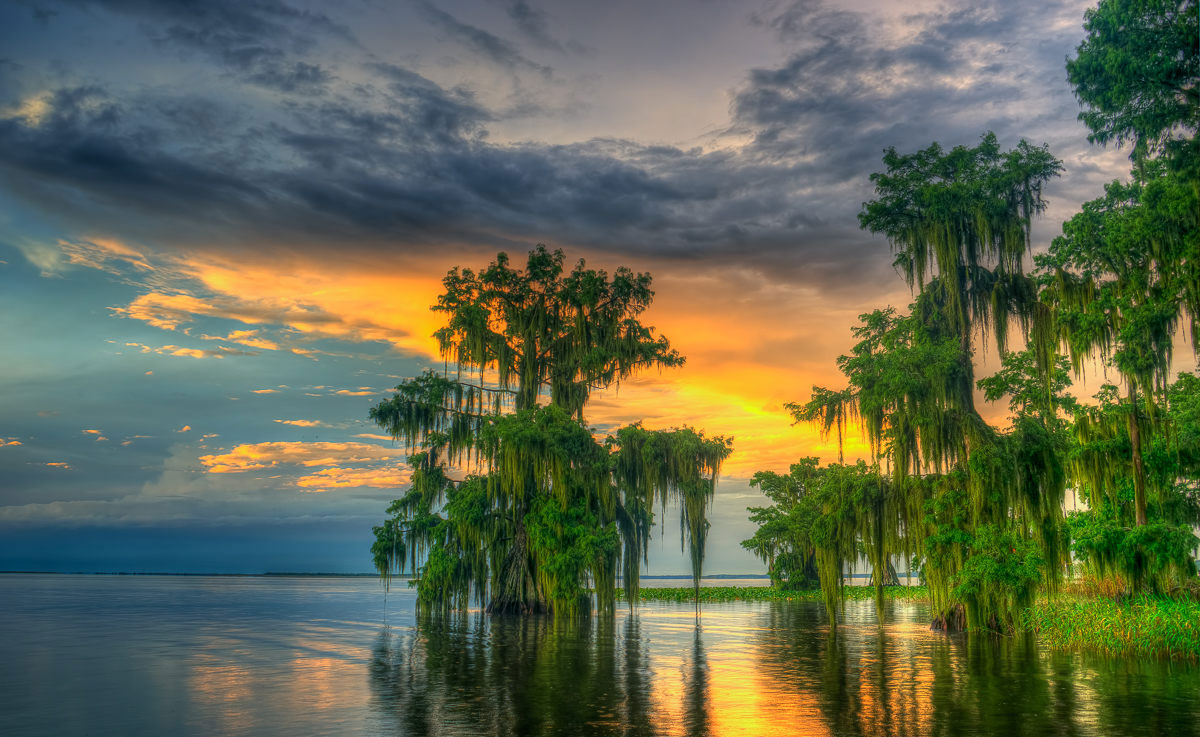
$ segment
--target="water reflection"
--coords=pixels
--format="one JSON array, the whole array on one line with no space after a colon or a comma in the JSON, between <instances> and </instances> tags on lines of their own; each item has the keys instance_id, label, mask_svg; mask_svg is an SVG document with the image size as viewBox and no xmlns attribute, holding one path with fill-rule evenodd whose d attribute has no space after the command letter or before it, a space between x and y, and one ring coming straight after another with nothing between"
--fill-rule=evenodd
<instances>
[{"instance_id":1,"label":"water reflection","mask_svg":"<svg viewBox=\"0 0 1200 737\"><path fill-rule=\"evenodd\" d=\"M488 617L478 614L418 615L415 632L385 630L379 635L370 667L373 695L403 734L487 735L594 734L648 735L657 733L652 724L651 673L644 652L645 643L638 618L628 617L619 626L615 618L566 622L544 618ZM702 682L697 702L703 708ZM695 666L697 673L704 670L702 661Z\"/></svg>"},{"instance_id":2,"label":"water reflection","mask_svg":"<svg viewBox=\"0 0 1200 737\"><path fill-rule=\"evenodd\" d=\"M684 726L688 735L706 735L710 732L709 697L709 667L705 655L701 627L698 623L694 629L692 648L687 667L684 686Z\"/></svg>"},{"instance_id":3,"label":"water reflection","mask_svg":"<svg viewBox=\"0 0 1200 737\"><path fill-rule=\"evenodd\" d=\"M852 624L831 632L819 624L820 613L797 607L775 607L767 616L769 625L760 631L755 654L771 665L760 688L776 690L781 698L815 702L828 732L840 735L1027 735L1142 734L1196 735L1200 726L1195 700L1200 684L1195 666L1152 661L1117 660L1087 655L1041 652L1032 637L950 636L927 632L910 611L896 626L881 627L868 616L850 617Z\"/></svg>"},{"instance_id":4,"label":"water reflection","mask_svg":"<svg viewBox=\"0 0 1200 737\"><path fill-rule=\"evenodd\" d=\"M412 631L385 630L378 636L370 668L373 702L397 734L497 735L590 734L641 735L662 734L997 735L1198 734L1200 675L1196 667L1041 652L1030 638L954 637L929 632L919 607L897 607L881 627L869 608L849 610L846 624L831 632L820 606L776 604L711 609L698 626L688 612L648 608L639 614L577 623L555 623L545 619L488 618L481 615L421 616Z\"/></svg>"},{"instance_id":5,"label":"water reflection","mask_svg":"<svg viewBox=\"0 0 1200 737\"><path fill-rule=\"evenodd\" d=\"M698 628L693 607L662 603L584 623L461 615L445 618L417 617L410 592L392 596L391 629L383 629L382 597L375 581L352 579L227 579L127 577L0 577L0 714L0 736L95 735L196 737L322 735L660 735L1141 735L1200 736L1200 666L1042 651L1031 640L952 637L928 631L929 609L910 603L893 603L880 627L870 602L847 602L845 622L832 637L821 604L812 602L734 603L706 606Z\"/></svg>"}]
</instances>

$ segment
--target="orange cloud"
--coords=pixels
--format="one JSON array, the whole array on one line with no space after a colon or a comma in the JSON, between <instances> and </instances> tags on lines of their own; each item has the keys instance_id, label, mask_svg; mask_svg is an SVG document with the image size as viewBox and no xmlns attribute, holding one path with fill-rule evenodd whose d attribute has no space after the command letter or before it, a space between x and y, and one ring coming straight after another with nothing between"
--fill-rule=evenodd
<instances>
[{"instance_id":1,"label":"orange cloud","mask_svg":"<svg viewBox=\"0 0 1200 737\"><path fill-rule=\"evenodd\" d=\"M251 347L274 351L279 349L279 344L260 336L260 330L236 330L230 332L226 337L205 335L199 336L204 340L218 340L232 342Z\"/></svg>"},{"instance_id":2,"label":"orange cloud","mask_svg":"<svg viewBox=\"0 0 1200 737\"><path fill-rule=\"evenodd\" d=\"M198 349L183 347L176 345L168 345L156 347L134 342L125 342L126 346L139 348L141 353L156 353L162 355L197 358L215 358L220 359L230 356L252 356L259 355L257 351L245 351L220 345L217 349Z\"/></svg>"},{"instance_id":3,"label":"orange cloud","mask_svg":"<svg viewBox=\"0 0 1200 737\"><path fill-rule=\"evenodd\" d=\"M845 385L834 361L852 345L850 330L859 313L890 304L904 306L911 298L899 279L891 292L839 296L787 285L750 270L672 260L598 259L573 249L569 257L586 256L590 265L611 271L621 263L654 274L655 302L643 318L688 358L685 367L661 372L650 371L596 396L585 411L590 422L606 426L641 420L653 428L687 424L711 434L734 437L734 453L724 467L727 475L746 477L759 469L784 470L801 455L836 458L836 441L822 439L814 427L794 427L783 404L807 399L814 384L837 388ZM277 348L316 360L322 353L307 343L317 338L386 342L399 351L441 364L433 334L444 322L429 309L441 291L441 278L452 265L482 266L495 254L446 250L430 257L363 257L350 252L331 258L275 252L256 261L210 253L192 253L170 264L178 281L141 296L117 313L174 331L203 316L241 321L247 328L224 337L233 344L237 335L252 341L266 330ZM844 448L848 459L869 456L867 446L853 429ZM337 396L378 396L370 387L330 390Z\"/></svg>"},{"instance_id":4,"label":"orange cloud","mask_svg":"<svg viewBox=\"0 0 1200 737\"><path fill-rule=\"evenodd\" d=\"M175 432L180 433L184 433L188 432L192 429L190 425L189 425L184 424L180 429Z\"/></svg>"},{"instance_id":5,"label":"orange cloud","mask_svg":"<svg viewBox=\"0 0 1200 737\"><path fill-rule=\"evenodd\" d=\"M155 271L145 253L128 245L112 239L104 238L93 238L79 241L58 240L59 245L68 263L97 269L112 273L120 273L119 264L130 265L143 272Z\"/></svg>"},{"instance_id":6,"label":"orange cloud","mask_svg":"<svg viewBox=\"0 0 1200 737\"><path fill-rule=\"evenodd\" d=\"M286 464L306 467L331 466L372 461L397 460L405 454L401 449L384 447L372 444L352 442L304 442L276 441L251 444L240 444L227 453L200 456L199 460L209 473L237 473L268 468Z\"/></svg>"},{"instance_id":7,"label":"orange cloud","mask_svg":"<svg viewBox=\"0 0 1200 737\"><path fill-rule=\"evenodd\" d=\"M320 427L328 427L327 423L315 420L289 420L277 419L273 422L305 428Z\"/></svg>"},{"instance_id":8,"label":"orange cloud","mask_svg":"<svg viewBox=\"0 0 1200 737\"><path fill-rule=\"evenodd\" d=\"M48 467L58 468L66 470L70 470L70 465L65 462L49 462L45 464Z\"/></svg>"},{"instance_id":9,"label":"orange cloud","mask_svg":"<svg viewBox=\"0 0 1200 737\"><path fill-rule=\"evenodd\" d=\"M409 482L411 478L411 469L400 466L377 468L344 468L336 467L323 469L313 474L299 478L296 482L297 486L314 491L325 491L330 488L364 487L383 488L393 488Z\"/></svg>"},{"instance_id":10,"label":"orange cloud","mask_svg":"<svg viewBox=\"0 0 1200 737\"><path fill-rule=\"evenodd\" d=\"M270 394L277 393L280 391L277 389L271 389L266 389L251 390L251 393L258 394Z\"/></svg>"},{"instance_id":11,"label":"orange cloud","mask_svg":"<svg viewBox=\"0 0 1200 737\"><path fill-rule=\"evenodd\" d=\"M14 446L18 446L22 445L22 442L14 438L10 438L6 440L0 437L0 447Z\"/></svg>"}]
</instances>

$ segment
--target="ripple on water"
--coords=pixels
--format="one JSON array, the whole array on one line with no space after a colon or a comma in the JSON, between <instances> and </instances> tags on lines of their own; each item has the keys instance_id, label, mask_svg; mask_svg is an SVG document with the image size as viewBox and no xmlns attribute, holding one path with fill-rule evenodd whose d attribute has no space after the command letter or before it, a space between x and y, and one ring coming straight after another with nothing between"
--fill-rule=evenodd
<instances>
[{"instance_id":1,"label":"ripple on water","mask_svg":"<svg viewBox=\"0 0 1200 737\"><path fill-rule=\"evenodd\" d=\"M871 602L847 601L844 621L833 633L819 602L734 602L706 605L699 618L690 604L651 603L583 623L515 618L489 618L477 611L446 617L416 616L410 590L383 592L373 580L328 578L235 578L0 575L0 735L23 735L533 735L537 734L890 735L1195 735L1200 734L1200 669L1194 666L1043 651L1027 638L973 639L930 632L924 605L888 601L881 625Z\"/></svg>"}]
</instances>

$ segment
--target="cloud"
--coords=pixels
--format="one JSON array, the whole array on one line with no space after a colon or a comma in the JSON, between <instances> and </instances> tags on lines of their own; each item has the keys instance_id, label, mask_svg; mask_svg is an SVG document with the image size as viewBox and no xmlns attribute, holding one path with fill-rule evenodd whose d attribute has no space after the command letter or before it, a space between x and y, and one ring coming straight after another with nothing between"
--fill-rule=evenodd
<instances>
[{"instance_id":1,"label":"cloud","mask_svg":"<svg viewBox=\"0 0 1200 737\"><path fill-rule=\"evenodd\" d=\"M561 42L552 35L549 29L549 19L547 13L542 9L525 0L515 0L507 5L507 14L524 36L540 46L561 53L569 51L577 53L583 53L590 50L577 43L573 42Z\"/></svg>"},{"instance_id":2,"label":"cloud","mask_svg":"<svg viewBox=\"0 0 1200 737\"><path fill-rule=\"evenodd\" d=\"M66 264L97 269L113 274L120 275L124 273L122 267L131 266L142 272L154 271L145 253L117 240L96 237L91 240L71 240L59 239L58 245Z\"/></svg>"},{"instance_id":3,"label":"cloud","mask_svg":"<svg viewBox=\"0 0 1200 737\"><path fill-rule=\"evenodd\" d=\"M151 292L140 296L127 306L113 309L115 313L121 316L139 320L166 330L177 330L181 325L191 322L199 315L225 318L251 324L299 322L308 325L319 325L336 321L334 317L301 304L251 298L239 299L229 295L218 295L208 300L185 294L167 294ZM252 337L257 331L233 331L237 336ZM205 339L223 339L209 336Z\"/></svg>"},{"instance_id":4,"label":"cloud","mask_svg":"<svg viewBox=\"0 0 1200 737\"><path fill-rule=\"evenodd\" d=\"M20 440L13 438L5 439L0 437L0 447L22 446L22 443Z\"/></svg>"},{"instance_id":5,"label":"cloud","mask_svg":"<svg viewBox=\"0 0 1200 737\"><path fill-rule=\"evenodd\" d=\"M272 394L277 393L281 390L270 388L263 389L251 390L251 393L258 394Z\"/></svg>"},{"instance_id":6,"label":"cloud","mask_svg":"<svg viewBox=\"0 0 1200 737\"><path fill-rule=\"evenodd\" d=\"M1074 191L1096 186L1113 172L1093 160L1075 118L1077 106L1062 78L1062 59L1078 39L1082 2L1024 2L962 5L916 15L851 12L813 2L798 2L759 18L789 49L781 64L750 69L733 90L728 121L715 121L715 147L686 148L605 137L554 145L532 140L489 143L486 128L500 117L463 84L439 83L390 61L364 55L356 84L332 87L328 98L291 101L257 114L210 112L229 122L210 137L197 135L168 113L186 95L149 94L131 100L98 84L53 91L40 126L15 117L0 122L0 171L8 170L28 201L47 211L151 238L208 243L287 242L292 252L316 252L333 241L366 255L405 250L524 248L530 242L548 240L608 256L670 259L682 269L699 263L752 269L765 280L812 285L834 296L893 280L885 244L858 231L855 215L886 145L912 150L935 138L946 144L970 143L990 127L1008 144L1025 134L1067 156ZM462 42L521 67L514 46L425 2L422 16ZM130 305L130 315L155 316L166 325L187 310L222 309L158 295L156 304ZM542 16L526 3L508 7L532 30ZM221 112L235 104L219 100L190 100L193 107ZM1051 198L1067 187L1056 183Z\"/></svg>"},{"instance_id":7,"label":"cloud","mask_svg":"<svg viewBox=\"0 0 1200 737\"><path fill-rule=\"evenodd\" d=\"M476 26L464 23L445 11L424 0L418 0L417 5L429 22L466 47L486 58L491 62L512 70L524 69L534 71L548 78L554 73L550 67L535 63L522 55L512 43Z\"/></svg>"},{"instance_id":8,"label":"cloud","mask_svg":"<svg viewBox=\"0 0 1200 737\"><path fill-rule=\"evenodd\" d=\"M283 92L315 92L331 79L330 74L320 66L295 59L297 49L312 46L314 36L337 37L354 42L348 30L321 13L299 9L279 0L208 0L201 4L174 2L147 2L143 0L79 0L79 4L99 8L140 21L139 26L164 48L190 50L202 53L217 61L247 82Z\"/></svg>"},{"instance_id":9,"label":"cloud","mask_svg":"<svg viewBox=\"0 0 1200 737\"><path fill-rule=\"evenodd\" d=\"M411 469L403 466L392 466L377 468L327 468L298 479L295 484L301 488L312 491L325 491L331 488L364 487L385 488L397 488L411 480Z\"/></svg>"},{"instance_id":10,"label":"cloud","mask_svg":"<svg viewBox=\"0 0 1200 737\"><path fill-rule=\"evenodd\" d=\"M221 346L215 349L199 349L183 347L177 345L151 346L135 342L125 342L126 346L139 348L141 353L157 353L157 354L200 359L207 358L213 358L220 359L231 356L259 356L259 351L246 351L226 346Z\"/></svg>"},{"instance_id":11,"label":"cloud","mask_svg":"<svg viewBox=\"0 0 1200 737\"><path fill-rule=\"evenodd\" d=\"M344 389L338 390L334 392L335 395L348 396L369 396L380 393L367 387L361 387L356 390Z\"/></svg>"},{"instance_id":12,"label":"cloud","mask_svg":"<svg viewBox=\"0 0 1200 737\"><path fill-rule=\"evenodd\" d=\"M404 450L371 444L352 442L304 442L275 441L240 445L227 452L200 456L199 462L210 473L240 473L286 465L306 467L334 466L371 461L394 461L403 457Z\"/></svg>"},{"instance_id":13,"label":"cloud","mask_svg":"<svg viewBox=\"0 0 1200 737\"><path fill-rule=\"evenodd\" d=\"M217 340L237 343L251 347L274 351L280 348L278 343L260 336L260 330L238 330L230 332L227 336L222 336L200 335L201 339L206 340Z\"/></svg>"},{"instance_id":14,"label":"cloud","mask_svg":"<svg viewBox=\"0 0 1200 737\"><path fill-rule=\"evenodd\" d=\"M284 273L273 263L231 262L219 256L188 259L165 256L155 264L155 280L141 285L148 290L127 305L111 308L115 315L141 321L163 330L189 332L198 318L216 318L239 322L256 328L233 330L224 336L200 335L203 340L223 340L265 350L281 350L315 359L321 355L352 357L358 356L309 347L314 340L325 338L359 341L381 341L427 353L430 349L433 318L425 307L412 304L411 297L435 293L435 285L424 279L400 278L410 294L384 294L384 284L394 288L398 280L375 269L348 272L317 263L297 263ZM258 354L254 351L242 351L224 346L217 350L185 349L173 345L157 349L130 341L127 345L149 352L206 357ZM265 327L275 329L270 337L264 334ZM420 326L421 333L413 335L412 326Z\"/></svg>"},{"instance_id":15,"label":"cloud","mask_svg":"<svg viewBox=\"0 0 1200 737\"><path fill-rule=\"evenodd\" d=\"M321 427L328 427L328 424L321 421L313 420L305 420L301 419L297 420L293 420L275 419L274 422L289 425L306 428Z\"/></svg>"},{"instance_id":16,"label":"cloud","mask_svg":"<svg viewBox=\"0 0 1200 737\"><path fill-rule=\"evenodd\" d=\"M48 462L44 464L48 467L57 468L65 470L70 470L71 466L65 462Z\"/></svg>"},{"instance_id":17,"label":"cloud","mask_svg":"<svg viewBox=\"0 0 1200 737\"><path fill-rule=\"evenodd\" d=\"M184 433L188 432L192 430L191 426L186 424L176 431L178 433Z\"/></svg>"},{"instance_id":18,"label":"cloud","mask_svg":"<svg viewBox=\"0 0 1200 737\"><path fill-rule=\"evenodd\" d=\"M354 437L372 439L386 441L395 441L391 436L373 433L361 433L354 435Z\"/></svg>"}]
</instances>

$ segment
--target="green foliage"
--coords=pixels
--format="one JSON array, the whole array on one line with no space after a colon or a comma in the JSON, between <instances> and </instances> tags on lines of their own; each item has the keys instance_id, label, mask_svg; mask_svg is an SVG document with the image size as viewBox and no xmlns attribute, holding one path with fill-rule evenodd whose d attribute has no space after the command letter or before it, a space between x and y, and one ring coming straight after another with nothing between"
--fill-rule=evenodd
<instances>
[{"instance_id":1,"label":"green foliage","mask_svg":"<svg viewBox=\"0 0 1200 737\"><path fill-rule=\"evenodd\" d=\"M1195 409L1194 392L1169 391L1171 358L1178 322L1189 317L1194 338L1200 323L1200 150L1195 141L1200 111L1196 2L1105 0L1084 18L1088 35L1067 67L1095 141L1135 141L1133 183L1114 183L1066 224L1031 276L1024 273L1032 217L1046 209L1041 189L1062 167L1047 149L1022 142L1006 153L989 132L977 146L944 150L937 144L911 154L884 153L885 171L872 174L876 198L862 205L861 227L889 238L898 268L917 297L907 316L888 308L862 316L853 351L838 362L849 386L841 391L814 387L811 401L787 405L796 420L820 423L825 436L837 431L840 454L846 422L859 419L876 460L891 469L891 488L880 493L882 517L863 515L852 505L825 504L809 527L823 587L857 540L869 554L872 544L921 556L938 620L964 606L968 626L1012 629L1040 585L1054 590L1067 563L1061 503L1069 476L1093 508L1073 519L1077 553L1157 587L1161 571L1189 571L1187 525L1195 523L1197 487L1190 429L1170 427ZM992 335L1002 355L1002 371L977 383L990 402L1009 397L1011 429L1001 432L989 426L974 408L973 337ZM1106 390L1098 405L1081 405L1065 395L1069 380L1060 346L1078 373L1086 359L1098 355L1122 374L1128 397ZM1013 318L1028 341L1027 351L1005 351Z\"/></svg>"},{"instance_id":2,"label":"green foliage","mask_svg":"<svg viewBox=\"0 0 1200 737\"><path fill-rule=\"evenodd\" d=\"M1076 412L1075 430L1080 446L1071 462L1074 475L1092 504L1096 529L1104 523L1126 524L1126 509L1117 498L1132 485L1132 525L1154 525L1153 515L1178 505L1179 455L1164 451L1171 431L1161 419L1171 378L1172 354L1180 321L1190 325L1193 348L1200 325L1200 147L1195 136L1200 128L1200 47L1196 0L1104 0L1084 17L1087 36L1067 64L1068 76L1084 109L1079 117L1090 127L1094 143L1132 143L1132 182L1108 184L1104 196L1083 205L1082 211L1064 223L1063 233L1037 261L1047 328L1040 332L1040 351L1050 351L1054 342L1066 349L1078 373L1084 360L1097 356L1119 373L1127 396L1118 401L1115 387L1094 406ZM1139 568L1129 571L1133 583L1156 578ZM1145 550L1134 559L1154 559ZM1094 560L1104 560L1108 554L1093 553Z\"/></svg>"},{"instance_id":3,"label":"green foliage","mask_svg":"<svg viewBox=\"0 0 1200 737\"><path fill-rule=\"evenodd\" d=\"M1152 151L1183 131L1194 135L1200 124L1200 88L1196 85L1200 72L1200 32L1197 25L1198 9L1196 0L1102 0L1098 6L1085 12L1084 25L1087 35L1076 50L1076 57L1067 61L1067 76L1084 108L1078 117L1093 131L1089 139L1100 144L1134 142L1143 151Z\"/></svg>"},{"instance_id":4,"label":"green foliage","mask_svg":"<svg viewBox=\"0 0 1200 737\"><path fill-rule=\"evenodd\" d=\"M1062 164L1045 149L1023 140L1011 151L1002 151L995 134L988 132L976 147L958 146L947 152L937 143L907 156L889 148L882 159L887 171L871 174L877 199L865 203L858 219L864 229L887 236L896 255L895 264L915 292L939 292L936 300L954 335L960 339L965 352L969 352L969 337L974 327L989 326L1001 350L1006 346L1008 317L1014 312L1024 320L1029 319L1031 286L1022 273L1022 264L1029 247L1030 221L1047 206L1041 195L1045 182L1061 173ZM938 284L927 284L936 274Z\"/></svg>"},{"instance_id":5,"label":"green foliage","mask_svg":"<svg viewBox=\"0 0 1200 737\"><path fill-rule=\"evenodd\" d=\"M854 392L849 388L839 391L833 391L814 385L810 401L804 404L786 402L785 407L792 415L795 423L805 422L812 423L820 423L823 437L827 439L832 432L836 431L838 446L838 463L844 463L843 444L844 435L848 423L858 418L858 406Z\"/></svg>"},{"instance_id":6,"label":"green foliage","mask_svg":"<svg viewBox=\"0 0 1200 737\"><path fill-rule=\"evenodd\" d=\"M1139 596L1120 603L1105 598L1085 598L1061 596L1034 605L1023 613L1022 628L1034 632L1042 644L1055 649L1092 651L1127 657L1147 656L1191 660L1200 659L1200 602L1147 596Z\"/></svg>"},{"instance_id":7,"label":"green foliage","mask_svg":"<svg viewBox=\"0 0 1200 737\"><path fill-rule=\"evenodd\" d=\"M410 490L390 506L384 524L375 528L374 562L385 582L405 570L416 574L419 604L440 609L462 609L473 595L492 612L590 613L594 602L602 611L614 608L618 576L636 598L640 565L646 558L655 505L678 504L681 510L681 542L690 553L696 581L701 573L709 524L707 515L720 466L731 450L731 440L707 437L692 428L651 431L634 424L601 441L582 419L589 392L619 381L648 366L681 366L683 358L637 319L651 301L650 277L621 268L610 278L605 272L587 269L582 261L569 273L564 273L562 252L539 247L530 253L525 270L513 269L504 253L483 272L454 268L443 281L445 289L434 309L447 315L448 325L435 334L453 371L425 373L398 385L395 395L372 408L369 417L404 444L414 470ZM468 471L462 479L451 478L451 472Z\"/></svg>"},{"instance_id":8,"label":"green foliage","mask_svg":"<svg viewBox=\"0 0 1200 737\"><path fill-rule=\"evenodd\" d=\"M1065 392L1072 383L1069 373L1070 363L1065 357L1057 356L1045 375L1038 364L1035 351L1030 349L1020 352L1002 352L1001 357L1001 368L996 374L979 380L976 385L984 391L985 399L990 402L999 401L1007 397L1010 412L1016 416L1035 414L1050 419L1057 419L1060 413L1069 412L1077 406L1076 399Z\"/></svg>"},{"instance_id":9,"label":"green foliage","mask_svg":"<svg viewBox=\"0 0 1200 737\"><path fill-rule=\"evenodd\" d=\"M1037 300L1037 283L1024 273L1032 217L1046 209L1041 188L1062 169L1047 149L1024 142L1005 152L990 132L974 147L959 146L947 152L937 144L912 154L884 153L885 171L871 175L877 199L863 204L860 225L889 239L896 257L895 264L916 294L907 315L890 308L862 315L851 353L837 360L849 386L838 391L815 387L809 403L788 405L797 421L820 422L825 435L836 429L840 443L847 420L859 419L878 465L830 466L823 470L819 507L810 534L827 607L832 615L839 598L843 567L861 551L880 574L894 555L921 556L937 620L947 622L964 606L969 627L1011 628L1038 585L1055 586L1064 568L1066 554L1061 529L1065 473L1059 457L1066 438L1059 412L1068 403L1061 394L1068 381L1060 364L1043 352L1005 353L1012 318L1027 332L1045 324L1045 307ZM976 412L972 335L991 335L1007 359L1001 374L982 383L989 399L1011 396L1012 429L999 433ZM1048 365L1060 372L1047 380L1038 369Z\"/></svg>"},{"instance_id":10,"label":"green foliage","mask_svg":"<svg viewBox=\"0 0 1200 737\"><path fill-rule=\"evenodd\" d=\"M1197 213L1164 214L1161 199L1153 207L1145 200L1148 187L1163 195L1163 190L1173 190L1173 198L1190 199L1192 208L1200 204L1163 174L1151 182L1109 183L1104 196L1084 204L1082 211L1063 224L1063 235L1054 239L1047 253L1037 258L1043 301L1052 311L1055 336L1068 353L1078 373L1083 360L1097 355L1111 362L1125 380L1131 392L1141 392L1146 398L1163 389L1168 378L1175 331L1181 311L1189 308L1200 238L1196 230Z\"/></svg>"},{"instance_id":11,"label":"green foliage","mask_svg":"<svg viewBox=\"0 0 1200 737\"><path fill-rule=\"evenodd\" d=\"M1008 398L1013 414L1009 431L998 432L982 421L963 397L962 380L971 375L958 342L938 310L922 311L920 297L913 314L903 315L889 308L862 316L851 355L839 358L865 431L879 459L891 466L890 475L866 464L794 467L790 486L769 473L756 476L787 492L803 478L806 495L773 510L752 510L763 527L746 545L769 554L793 520L805 523L804 534L791 533L791 540L810 546L831 615L838 605L843 567L864 553L874 570L883 571L892 557L922 557L932 603L940 621L964 606L968 626L1011 629L1040 586L1055 587L1064 569L1067 553L1061 522L1066 475L1062 460L1070 439L1062 413L1074 403L1064 392L1070 381L1061 359L1048 391L1032 351L1003 354L1001 373L980 382L990 400ZM1012 543L1004 550L1021 551L1020 560L1043 563L1035 568L997 559L998 538Z\"/></svg>"},{"instance_id":12,"label":"green foliage","mask_svg":"<svg viewBox=\"0 0 1200 737\"><path fill-rule=\"evenodd\" d=\"M1072 549L1080 561L1101 577L1119 573L1134 590L1148 589L1155 593L1169 593L1178 588L1180 581L1195 577L1196 569L1192 555L1199 542L1190 525L1157 521L1141 526L1130 527L1120 524L1107 509L1072 513L1068 519L1072 540Z\"/></svg>"},{"instance_id":13,"label":"green foliage","mask_svg":"<svg viewBox=\"0 0 1200 737\"><path fill-rule=\"evenodd\" d=\"M1073 551L1095 576L1120 575L1134 590L1171 591L1196 573L1191 557L1198 543L1191 528L1200 523L1200 410L1200 383L1194 375L1183 372L1167 389L1152 426L1131 402L1119 398L1116 387L1106 385L1096 397L1097 403L1076 408L1075 444L1070 453L1072 474L1089 509L1072 514L1069 519ZM1144 472L1148 491L1148 523L1138 526L1135 502L1134 467L1130 457L1130 423L1139 422L1146 437Z\"/></svg>"},{"instance_id":14,"label":"green foliage","mask_svg":"<svg viewBox=\"0 0 1200 737\"><path fill-rule=\"evenodd\" d=\"M432 309L447 314L448 325L434 333L445 357L462 369L478 369L481 380L487 370L495 371L500 389L510 392L516 409L532 408L542 394L580 420L590 390L621 381L643 367L683 365L684 358L670 347L669 342L636 319L652 303L651 276L621 267L610 278L605 271L586 268L582 258L571 272L564 273L564 253L560 250L551 252L541 245L530 253L524 270L514 269L503 252L483 271L453 268L443 280L445 291Z\"/></svg>"},{"instance_id":15,"label":"green foliage","mask_svg":"<svg viewBox=\"0 0 1200 737\"><path fill-rule=\"evenodd\" d=\"M1014 619L1031 605L1036 587L1042 581L1045 562L1037 545L1008 528L993 524L985 524L974 530L969 546L970 552L957 576L953 596L964 601L970 629L988 628L997 631L1012 631L1017 623ZM990 612L992 619L984 622L974 621L973 617L983 612Z\"/></svg>"},{"instance_id":16,"label":"green foliage","mask_svg":"<svg viewBox=\"0 0 1200 737\"><path fill-rule=\"evenodd\" d=\"M752 538L742 541L742 546L765 562L773 586L790 590L814 588L818 585L814 544L811 537L812 527L819 512L813 487L820 474L817 457L808 457L791 466L790 473L785 475L767 471L755 473L750 484L759 488L772 502L769 507L748 507L751 521L759 526Z\"/></svg>"}]
</instances>

